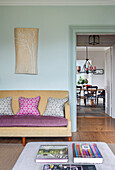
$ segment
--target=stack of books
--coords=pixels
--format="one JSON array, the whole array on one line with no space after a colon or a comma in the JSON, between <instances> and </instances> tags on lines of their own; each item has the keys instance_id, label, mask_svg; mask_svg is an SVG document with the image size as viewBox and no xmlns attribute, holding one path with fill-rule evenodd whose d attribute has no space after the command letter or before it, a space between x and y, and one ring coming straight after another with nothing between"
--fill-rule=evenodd
<instances>
[{"instance_id":1,"label":"stack of books","mask_svg":"<svg viewBox=\"0 0 115 170\"><path fill-rule=\"evenodd\" d=\"M94 143L88 144L90 143L72 143L72 145L70 149L69 147L70 151L72 148L73 154L73 163L79 164L78 163L82 164L87 163L87 164L96 163L101 163L103 162L103 158L96 144ZM68 145L41 145L38 151L36 158L36 162L43 163L67 163L69 161L68 150ZM83 167L81 167L82 170L85 169L84 164ZM78 166L74 164L73 164L72 166ZM81 168L79 166L78 170ZM48 166L50 165L45 164ZM69 166L71 165L66 165ZM59 170L59 165L58 168ZM91 168L90 166L89 168ZM95 168L94 166L93 168Z\"/></svg>"},{"instance_id":2,"label":"stack of books","mask_svg":"<svg viewBox=\"0 0 115 170\"><path fill-rule=\"evenodd\" d=\"M41 163L45 162L45 163L49 162L53 162L64 163L68 162L68 146L66 145L41 145L37 154L36 158L36 162L41 162Z\"/></svg>"},{"instance_id":3,"label":"stack of books","mask_svg":"<svg viewBox=\"0 0 115 170\"><path fill-rule=\"evenodd\" d=\"M72 144L73 152L73 159L74 163L101 163L103 162L103 158L96 144L95 143L91 144L85 143L74 143Z\"/></svg>"}]
</instances>

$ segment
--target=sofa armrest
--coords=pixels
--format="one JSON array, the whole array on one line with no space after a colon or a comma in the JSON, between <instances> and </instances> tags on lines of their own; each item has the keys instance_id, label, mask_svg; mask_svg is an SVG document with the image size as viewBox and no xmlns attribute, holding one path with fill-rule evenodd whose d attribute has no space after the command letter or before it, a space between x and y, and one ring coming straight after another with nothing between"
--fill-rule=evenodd
<instances>
[{"instance_id":1,"label":"sofa armrest","mask_svg":"<svg viewBox=\"0 0 115 170\"><path fill-rule=\"evenodd\" d=\"M71 121L70 110L70 106L68 101L65 105L65 118L69 120L67 121Z\"/></svg>"}]
</instances>

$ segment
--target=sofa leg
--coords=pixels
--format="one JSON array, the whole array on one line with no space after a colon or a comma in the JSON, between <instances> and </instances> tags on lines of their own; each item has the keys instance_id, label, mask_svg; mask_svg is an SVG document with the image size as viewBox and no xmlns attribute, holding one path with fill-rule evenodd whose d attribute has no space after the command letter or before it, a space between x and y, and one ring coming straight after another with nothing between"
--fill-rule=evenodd
<instances>
[{"instance_id":1,"label":"sofa leg","mask_svg":"<svg viewBox=\"0 0 115 170\"><path fill-rule=\"evenodd\" d=\"M25 137L22 137L22 141L24 147L25 145Z\"/></svg>"},{"instance_id":2,"label":"sofa leg","mask_svg":"<svg viewBox=\"0 0 115 170\"><path fill-rule=\"evenodd\" d=\"M71 136L70 138L69 136L68 139L71 143L72 140Z\"/></svg>"}]
</instances>

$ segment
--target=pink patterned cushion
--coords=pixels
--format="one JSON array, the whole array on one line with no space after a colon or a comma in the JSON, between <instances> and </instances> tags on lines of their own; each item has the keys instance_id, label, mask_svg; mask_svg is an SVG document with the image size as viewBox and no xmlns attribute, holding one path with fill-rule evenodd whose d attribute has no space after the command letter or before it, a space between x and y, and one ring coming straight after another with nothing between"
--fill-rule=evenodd
<instances>
[{"instance_id":1,"label":"pink patterned cushion","mask_svg":"<svg viewBox=\"0 0 115 170\"><path fill-rule=\"evenodd\" d=\"M38 109L38 105L40 98L40 96L39 96L35 98L28 98L20 97L19 100L20 109L18 113L15 115L40 115L40 113Z\"/></svg>"}]
</instances>

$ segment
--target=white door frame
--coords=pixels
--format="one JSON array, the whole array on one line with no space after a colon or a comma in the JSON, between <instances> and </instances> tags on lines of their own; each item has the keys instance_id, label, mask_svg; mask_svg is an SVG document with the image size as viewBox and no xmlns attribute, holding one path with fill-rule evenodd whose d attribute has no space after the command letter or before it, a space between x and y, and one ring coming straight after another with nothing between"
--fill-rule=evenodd
<instances>
[{"instance_id":1,"label":"white door frame","mask_svg":"<svg viewBox=\"0 0 115 170\"><path fill-rule=\"evenodd\" d=\"M114 65L115 61L115 46L114 44L111 50L112 54L111 52L112 56L111 55L112 59L112 62L111 60L112 64L112 82L111 87L112 85L111 90L112 88L111 95L111 103L112 101L111 108L111 114L112 118L115 118L115 69Z\"/></svg>"},{"instance_id":2,"label":"white door frame","mask_svg":"<svg viewBox=\"0 0 115 170\"><path fill-rule=\"evenodd\" d=\"M110 115L112 118L112 112L113 114L112 109L112 100L113 102L112 97L113 83L113 77L114 73L114 69L113 65L114 67L113 62L113 47L114 46L110 47L110 51L111 65L111 90L110 94L111 100L110 98L111 102Z\"/></svg>"},{"instance_id":3,"label":"white door frame","mask_svg":"<svg viewBox=\"0 0 115 170\"><path fill-rule=\"evenodd\" d=\"M113 57L112 53L113 49L112 51L112 47L110 47L109 51L105 50L105 86L106 84L105 91L105 100L106 98L105 103L105 113L109 115L110 117L112 114L112 74L113 70L112 61L112 55ZM109 71L109 85L107 84L108 80L107 82L108 79L107 74L108 69ZM108 58L108 51L109 53L109 60L108 60L107 56ZM107 65L108 64L110 65Z\"/></svg>"},{"instance_id":4,"label":"white door frame","mask_svg":"<svg viewBox=\"0 0 115 170\"><path fill-rule=\"evenodd\" d=\"M77 114L76 105L76 56L76 34L79 33L106 33L104 34L114 33L115 35L115 26L97 26L93 25L95 26L70 26L69 29L69 99L71 108L71 112L72 128L72 132L76 132L77 130L77 123L76 118ZM112 105L112 117L114 117L115 119L115 107L113 103ZM113 75L112 81L113 80L112 92L115 92L115 87L113 89L113 86L115 86L115 79ZM115 100L115 97L112 97L112 104ZM114 61L115 59L114 59L115 57L113 57ZM111 95L114 96L115 96L115 95Z\"/></svg>"}]
</instances>

